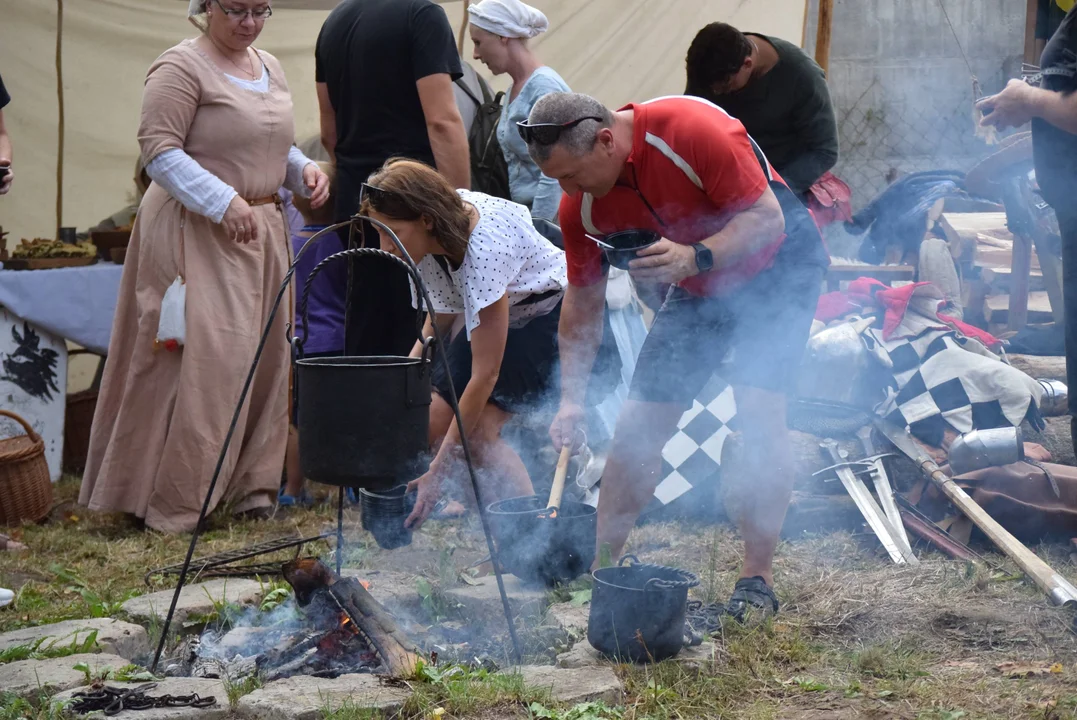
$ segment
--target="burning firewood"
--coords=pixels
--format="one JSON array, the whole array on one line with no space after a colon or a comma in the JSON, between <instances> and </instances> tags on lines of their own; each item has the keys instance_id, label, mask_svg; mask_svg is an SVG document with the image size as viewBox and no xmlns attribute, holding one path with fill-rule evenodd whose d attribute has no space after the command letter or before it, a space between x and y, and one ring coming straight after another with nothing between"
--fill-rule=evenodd
<instances>
[{"instance_id":1,"label":"burning firewood","mask_svg":"<svg viewBox=\"0 0 1077 720\"><path fill-rule=\"evenodd\" d=\"M339 606L342 615L341 628L344 632L356 631L367 639L383 662L390 675L397 677L407 677L413 673L420 658L418 647L399 627L390 613L368 593L359 580L354 578L339 578L328 566L313 557L287 562L283 568L283 575L295 591L297 602L302 606L308 605L321 589Z\"/></svg>"}]
</instances>

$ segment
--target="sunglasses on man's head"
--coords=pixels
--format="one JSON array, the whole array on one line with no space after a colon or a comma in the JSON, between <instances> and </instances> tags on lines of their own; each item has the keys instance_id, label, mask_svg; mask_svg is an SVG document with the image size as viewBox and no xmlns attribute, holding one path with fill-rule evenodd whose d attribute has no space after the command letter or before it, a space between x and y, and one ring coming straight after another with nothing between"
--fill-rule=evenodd
<instances>
[{"instance_id":1,"label":"sunglasses on man's head","mask_svg":"<svg viewBox=\"0 0 1077 720\"><path fill-rule=\"evenodd\" d=\"M517 128L521 137L527 144L551 145L557 142L563 132L570 129L587 120L593 120L597 122L602 122L602 118L594 116L588 116L564 123L546 123L530 124L525 121L517 121Z\"/></svg>"}]
</instances>

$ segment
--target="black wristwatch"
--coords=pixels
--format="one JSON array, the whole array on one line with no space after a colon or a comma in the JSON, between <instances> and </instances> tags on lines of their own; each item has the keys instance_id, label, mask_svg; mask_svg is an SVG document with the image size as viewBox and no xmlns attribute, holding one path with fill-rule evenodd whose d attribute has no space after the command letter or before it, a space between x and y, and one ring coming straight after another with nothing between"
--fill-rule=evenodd
<instances>
[{"instance_id":1,"label":"black wristwatch","mask_svg":"<svg viewBox=\"0 0 1077 720\"><path fill-rule=\"evenodd\" d=\"M712 251L700 242L692 245L695 255L696 265L700 273L710 271L713 267L714 263Z\"/></svg>"}]
</instances>

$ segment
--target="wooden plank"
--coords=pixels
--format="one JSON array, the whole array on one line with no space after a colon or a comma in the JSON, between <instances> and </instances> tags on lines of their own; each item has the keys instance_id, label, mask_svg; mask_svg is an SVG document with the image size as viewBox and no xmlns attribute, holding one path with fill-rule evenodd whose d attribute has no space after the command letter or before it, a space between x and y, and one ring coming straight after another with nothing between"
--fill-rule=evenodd
<instances>
[{"instance_id":1,"label":"wooden plank","mask_svg":"<svg viewBox=\"0 0 1077 720\"><path fill-rule=\"evenodd\" d=\"M978 245L986 238L1001 241L1012 241L1012 235L1006 227L1005 213L996 212L960 213L946 212L939 218L939 225L945 238L950 245L953 257L959 261L975 256Z\"/></svg>"},{"instance_id":2,"label":"wooden plank","mask_svg":"<svg viewBox=\"0 0 1077 720\"><path fill-rule=\"evenodd\" d=\"M976 254L973 259L973 265L982 268L1011 268L1013 261L1013 253L1009 250L982 246L977 248ZM1030 259L1032 270L1041 270L1041 266L1038 258L1033 252Z\"/></svg>"},{"instance_id":3,"label":"wooden plank","mask_svg":"<svg viewBox=\"0 0 1077 720\"><path fill-rule=\"evenodd\" d=\"M1038 12L1039 0L1026 0L1026 14L1024 38L1024 51L1023 56L1024 62L1037 65L1039 64L1039 59L1036 48L1035 30Z\"/></svg>"},{"instance_id":4,"label":"wooden plank","mask_svg":"<svg viewBox=\"0 0 1077 720\"><path fill-rule=\"evenodd\" d=\"M1053 318L1049 298L1046 292L1042 291L1029 292L1027 306L1027 322L1036 324L1053 322ZM1010 295L1000 294L986 297L984 303L984 316L986 321L991 324L1008 323L1008 313L1010 301Z\"/></svg>"},{"instance_id":5,"label":"wooden plank","mask_svg":"<svg viewBox=\"0 0 1077 720\"><path fill-rule=\"evenodd\" d=\"M1007 267L986 267L981 270L981 279L992 288L995 294L1008 293L1012 280L1012 269ZM1043 291L1047 289L1042 271L1032 270L1029 277L1029 285L1030 291Z\"/></svg>"},{"instance_id":6,"label":"wooden plank","mask_svg":"<svg viewBox=\"0 0 1077 720\"><path fill-rule=\"evenodd\" d=\"M1015 235L1012 257L1012 275L1007 322L1010 330L1018 331L1025 327L1028 319L1029 309L1029 291L1032 249L1032 242L1028 237L1021 235Z\"/></svg>"}]
</instances>

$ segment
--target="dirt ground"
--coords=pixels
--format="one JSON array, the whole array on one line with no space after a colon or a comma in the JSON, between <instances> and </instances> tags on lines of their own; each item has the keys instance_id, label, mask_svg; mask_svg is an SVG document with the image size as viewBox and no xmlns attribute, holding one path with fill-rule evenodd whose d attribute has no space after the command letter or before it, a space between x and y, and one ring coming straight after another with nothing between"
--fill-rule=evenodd
<instances>
[{"instance_id":1,"label":"dirt ground","mask_svg":"<svg viewBox=\"0 0 1077 720\"><path fill-rule=\"evenodd\" d=\"M919 546L920 567L894 567L872 538L843 532L781 543L776 560L776 585L782 607L777 619L750 631L733 627L717 638L717 660L701 671L687 671L675 663L619 669L628 694L624 707L586 717L799 719L804 718L919 718L942 720L981 718L1077 718L1077 639L1070 630L1072 615L1050 606L1044 595L1000 555L987 555L998 569L974 567ZM62 504L46 525L24 527L16 535L32 549L25 553L0 553L0 586L17 589L15 604L0 611L0 631L65 619L119 614L119 604L133 595L170 586L171 578L151 576L149 586L142 579L147 570L181 560L189 538L145 532L118 518L93 514L71 505L78 484L73 478L57 487ZM729 526L666 522L636 528L628 549L645 561L685 567L699 574L701 583L692 596L705 601L726 599L737 576L739 542ZM476 522L430 523L407 549L381 551L358 526L356 512L347 511L347 566L410 569L437 586L452 582L458 571L487 554ZM294 532L310 535L332 527L336 511L324 507L282 515L268 522L231 523L219 517L200 545L199 554L223 551ZM439 698L449 717L535 717L519 699L492 696L486 709L467 703L468 713L453 714L452 698ZM1034 548L1063 575L1077 580L1077 567L1062 544ZM409 707L404 717L426 717L425 710ZM331 545L317 542L310 550L328 555Z\"/></svg>"}]
</instances>

